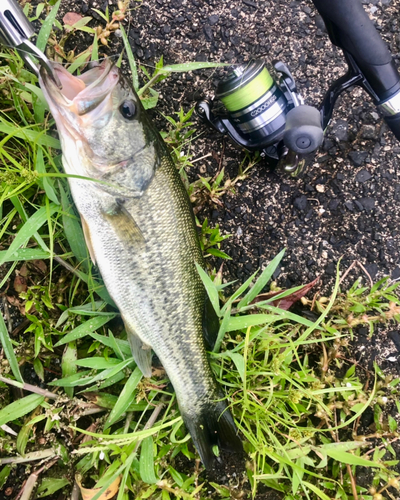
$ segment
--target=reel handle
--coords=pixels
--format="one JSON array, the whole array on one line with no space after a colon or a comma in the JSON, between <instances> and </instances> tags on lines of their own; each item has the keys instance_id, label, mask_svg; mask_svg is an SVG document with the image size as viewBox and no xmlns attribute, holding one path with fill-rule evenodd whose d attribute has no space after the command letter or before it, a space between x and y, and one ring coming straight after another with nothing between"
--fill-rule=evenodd
<instances>
[{"instance_id":1,"label":"reel handle","mask_svg":"<svg viewBox=\"0 0 400 500\"><path fill-rule=\"evenodd\" d=\"M286 124L283 139L285 146L290 150L301 155L307 154L317 150L323 141L323 130L321 124L321 113L314 107L306 105L301 105L291 109L286 116Z\"/></svg>"}]
</instances>

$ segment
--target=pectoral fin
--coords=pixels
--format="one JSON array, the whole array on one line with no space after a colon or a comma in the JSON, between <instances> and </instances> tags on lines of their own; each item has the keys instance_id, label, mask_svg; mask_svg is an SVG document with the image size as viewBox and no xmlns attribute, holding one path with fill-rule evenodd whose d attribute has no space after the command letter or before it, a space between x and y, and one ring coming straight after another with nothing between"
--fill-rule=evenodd
<instances>
[{"instance_id":1,"label":"pectoral fin","mask_svg":"<svg viewBox=\"0 0 400 500\"><path fill-rule=\"evenodd\" d=\"M144 343L143 342L132 329L126 328L127 336L130 346L133 358L134 358L137 365L142 372L145 377L151 377L152 373L151 367L152 359L152 354L151 347Z\"/></svg>"},{"instance_id":2,"label":"pectoral fin","mask_svg":"<svg viewBox=\"0 0 400 500\"><path fill-rule=\"evenodd\" d=\"M116 202L107 212L103 212L103 216L110 222L118 238L122 241L132 244L135 249L142 249L145 245L145 239L139 227L131 214L126 209L122 203Z\"/></svg>"},{"instance_id":3,"label":"pectoral fin","mask_svg":"<svg viewBox=\"0 0 400 500\"><path fill-rule=\"evenodd\" d=\"M94 265L95 263L96 265L94 250L92 244L89 227L86 221L82 215L81 214L81 219L83 232L87 247L88 247L89 254Z\"/></svg>"}]
</instances>

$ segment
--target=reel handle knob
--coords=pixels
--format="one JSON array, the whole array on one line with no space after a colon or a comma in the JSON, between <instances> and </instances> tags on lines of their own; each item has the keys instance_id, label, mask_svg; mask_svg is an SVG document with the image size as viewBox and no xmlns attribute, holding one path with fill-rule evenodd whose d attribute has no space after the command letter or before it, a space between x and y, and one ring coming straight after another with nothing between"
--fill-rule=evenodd
<instances>
[{"instance_id":1,"label":"reel handle knob","mask_svg":"<svg viewBox=\"0 0 400 500\"><path fill-rule=\"evenodd\" d=\"M286 124L283 139L284 144L291 150L299 154L307 154L316 150L323 143L323 130L321 126L321 117L320 112L316 108L306 105L300 105L290 110L286 116Z\"/></svg>"}]
</instances>

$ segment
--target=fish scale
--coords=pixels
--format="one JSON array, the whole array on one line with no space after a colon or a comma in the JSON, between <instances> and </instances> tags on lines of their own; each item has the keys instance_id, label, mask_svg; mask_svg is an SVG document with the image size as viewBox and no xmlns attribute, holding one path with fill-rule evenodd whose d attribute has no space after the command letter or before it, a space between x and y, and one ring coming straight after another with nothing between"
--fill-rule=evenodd
<instances>
[{"instance_id":1,"label":"fish scale","mask_svg":"<svg viewBox=\"0 0 400 500\"><path fill-rule=\"evenodd\" d=\"M80 215L91 256L98 266L107 289L121 313L135 360L145 375L151 376L151 360L149 348L153 349L163 365L175 390L181 414L206 467L211 467L215 458L213 451L214 444L231 451L241 451L241 446L232 417L218 387L208 361L203 334L203 321L206 293L195 263L205 268L193 213L187 193L163 141L148 119L138 97L117 70L107 63L84 74L89 85L69 103L42 70L40 82L57 124L62 145L64 170L68 173L81 175L102 181L106 184L69 178L72 195ZM90 100L90 90L100 84L110 91L94 104ZM60 66L55 66L63 83L74 78ZM121 101L126 109L135 111L134 119L121 116ZM74 109L85 110L82 117Z\"/></svg>"}]
</instances>

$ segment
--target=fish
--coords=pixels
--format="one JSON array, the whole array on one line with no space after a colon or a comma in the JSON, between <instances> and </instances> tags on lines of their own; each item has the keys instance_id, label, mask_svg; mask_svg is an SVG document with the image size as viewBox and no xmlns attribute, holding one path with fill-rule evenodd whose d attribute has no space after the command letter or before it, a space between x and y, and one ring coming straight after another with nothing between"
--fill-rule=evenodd
<instances>
[{"instance_id":1,"label":"fish","mask_svg":"<svg viewBox=\"0 0 400 500\"><path fill-rule=\"evenodd\" d=\"M53 63L53 68L62 86L61 90L43 67L40 71L39 82L56 124L61 142L63 168L67 174L88 178L68 177L74 202L81 218L84 235L92 261L97 265L107 289L120 312L135 361L145 377L152 375L152 350L160 360L174 388L181 415L204 465L209 470L216 462L215 446L229 452L242 453L242 443L227 403L211 369L207 355L207 348L211 348L216 339L219 324L195 264L205 267L190 200L164 141L148 117L133 87L116 66L107 59L78 76L73 76L61 65Z\"/></svg>"}]
</instances>

